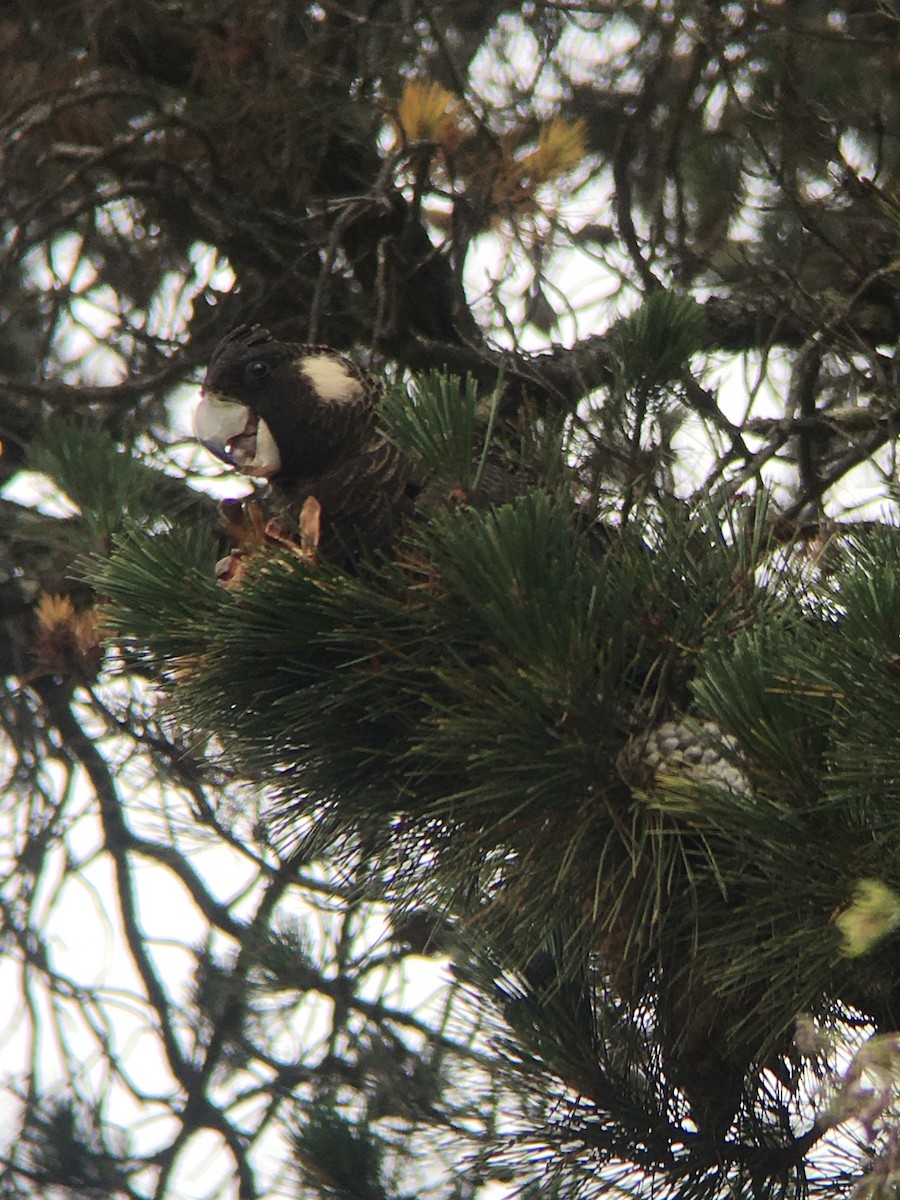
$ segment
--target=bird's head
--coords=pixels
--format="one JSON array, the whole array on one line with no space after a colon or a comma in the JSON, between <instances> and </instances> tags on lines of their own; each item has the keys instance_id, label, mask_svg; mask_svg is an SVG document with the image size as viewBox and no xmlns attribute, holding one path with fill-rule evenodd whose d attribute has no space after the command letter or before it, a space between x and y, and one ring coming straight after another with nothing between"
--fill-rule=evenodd
<instances>
[{"instance_id":1,"label":"bird's head","mask_svg":"<svg viewBox=\"0 0 900 1200\"><path fill-rule=\"evenodd\" d=\"M195 412L195 434L202 445L217 457L247 475L283 483L316 478L345 457L356 454L372 430L380 390L377 383L349 359L327 347L280 342L260 326L241 326L231 332L214 351L201 391L201 400Z\"/></svg>"}]
</instances>

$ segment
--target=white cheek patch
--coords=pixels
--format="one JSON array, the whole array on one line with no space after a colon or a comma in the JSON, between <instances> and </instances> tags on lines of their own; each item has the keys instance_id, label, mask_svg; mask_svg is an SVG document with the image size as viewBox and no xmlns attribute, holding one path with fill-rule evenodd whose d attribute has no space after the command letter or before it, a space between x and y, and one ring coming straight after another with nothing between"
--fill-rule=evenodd
<instances>
[{"instance_id":1,"label":"white cheek patch","mask_svg":"<svg viewBox=\"0 0 900 1200\"><path fill-rule=\"evenodd\" d=\"M281 464L281 457L274 438L268 425L265 420L260 419L257 426L255 452L252 460L244 465L242 469L245 473L264 478L269 478L280 470Z\"/></svg>"},{"instance_id":2,"label":"white cheek patch","mask_svg":"<svg viewBox=\"0 0 900 1200\"><path fill-rule=\"evenodd\" d=\"M363 395L363 387L361 382L341 360L329 355L317 354L304 357L299 364L301 369L313 386L318 395L324 400L336 403L346 403L358 400Z\"/></svg>"}]
</instances>

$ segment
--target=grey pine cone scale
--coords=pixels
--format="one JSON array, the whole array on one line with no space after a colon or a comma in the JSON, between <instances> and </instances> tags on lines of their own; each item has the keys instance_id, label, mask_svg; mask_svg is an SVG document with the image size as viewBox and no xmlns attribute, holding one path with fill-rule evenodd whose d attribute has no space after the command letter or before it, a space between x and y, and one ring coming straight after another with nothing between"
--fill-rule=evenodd
<instances>
[{"instance_id":1,"label":"grey pine cone scale","mask_svg":"<svg viewBox=\"0 0 900 1200\"><path fill-rule=\"evenodd\" d=\"M622 749L618 761L619 774L630 787L651 791L666 778L681 779L689 783L717 786L739 795L748 795L752 790L748 777L731 759L724 756L716 746L734 751L737 744L712 721L666 720L647 732L632 737Z\"/></svg>"}]
</instances>

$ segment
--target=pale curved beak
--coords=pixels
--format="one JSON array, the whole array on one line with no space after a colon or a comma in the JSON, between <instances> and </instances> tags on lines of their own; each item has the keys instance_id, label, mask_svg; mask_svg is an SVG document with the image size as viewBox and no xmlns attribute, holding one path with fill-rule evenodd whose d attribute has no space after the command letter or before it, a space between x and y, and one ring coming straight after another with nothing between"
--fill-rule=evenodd
<instances>
[{"instance_id":1,"label":"pale curved beak","mask_svg":"<svg viewBox=\"0 0 900 1200\"><path fill-rule=\"evenodd\" d=\"M197 439L210 453L247 475L269 479L281 469L281 457L268 425L263 419L259 418L246 406L208 392L202 394L194 415L194 428Z\"/></svg>"}]
</instances>

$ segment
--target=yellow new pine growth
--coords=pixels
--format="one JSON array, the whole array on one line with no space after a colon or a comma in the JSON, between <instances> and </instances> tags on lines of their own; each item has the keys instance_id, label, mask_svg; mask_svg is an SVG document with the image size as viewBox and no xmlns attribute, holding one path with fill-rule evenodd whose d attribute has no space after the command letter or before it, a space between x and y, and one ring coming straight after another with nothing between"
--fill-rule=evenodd
<instances>
[{"instance_id":1,"label":"yellow new pine growth","mask_svg":"<svg viewBox=\"0 0 900 1200\"><path fill-rule=\"evenodd\" d=\"M32 644L33 653L38 664L37 675L47 672L60 675L67 675L73 672L95 674L102 656L97 616L93 608L78 611L69 596L43 593L35 607L37 632Z\"/></svg>"},{"instance_id":2,"label":"yellow new pine growth","mask_svg":"<svg viewBox=\"0 0 900 1200\"><path fill-rule=\"evenodd\" d=\"M577 166L587 154L587 126L583 119L571 121L556 116L539 130L537 148L525 156L521 161L522 166L536 183L554 178Z\"/></svg>"},{"instance_id":3,"label":"yellow new pine growth","mask_svg":"<svg viewBox=\"0 0 900 1200\"><path fill-rule=\"evenodd\" d=\"M69 596L43 593L36 606L36 615L41 634L48 635L66 633L72 638L79 651L87 652L95 649L98 643L98 624L96 614L92 608L78 612Z\"/></svg>"},{"instance_id":4,"label":"yellow new pine growth","mask_svg":"<svg viewBox=\"0 0 900 1200\"><path fill-rule=\"evenodd\" d=\"M445 149L451 149L460 143L462 132L459 122L460 114L460 105L454 94L437 82L430 83L420 80L411 80L406 84L396 110L395 119L402 134L407 141L429 140L439 144Z\"/></svg>"},{"instance_id":5,"label":"yellow new pine growth","mask_svg":"<svg viewBox=\"0 0 900 1200\"><path fill-rule=\"evenodd\" d=\"M895 930L900 924L900 897L887 885L878 879L859 879L856 884L851 901L834 919L842 938L841 953L847 957L858 957L867 953L879 942Z\"/></svg>"},{"instance_id":6,"label":"yellow new pine growth","mask_svg":"<svg viewBox=\"0 0 900 1200\"><path fill-rule=\"evenodd\" d=\"M520 156L516 155L515 147L507 142L501 153L493 162L493 171L490 183L490 209L495 218L510 217L514 220L528 213L535 212L540 207L537 192L539 186L561 175L582 161L587 151L587 124L581 119L573 122L557 117L539 130L537 148Z\"/></svg>"},{"instance_id":7,"label":"yellow new pine growth","mask_svg":"<svg viewBox=\"0 0 900 1200\"><path fill-rule=\"evenodd\" d=\"M69 596L46 593L42 594L36 606L36 617L39 625L43 631L48 632L60 626L70 626L76 614L74 604Z\"/></svg>"}]
</instances>

